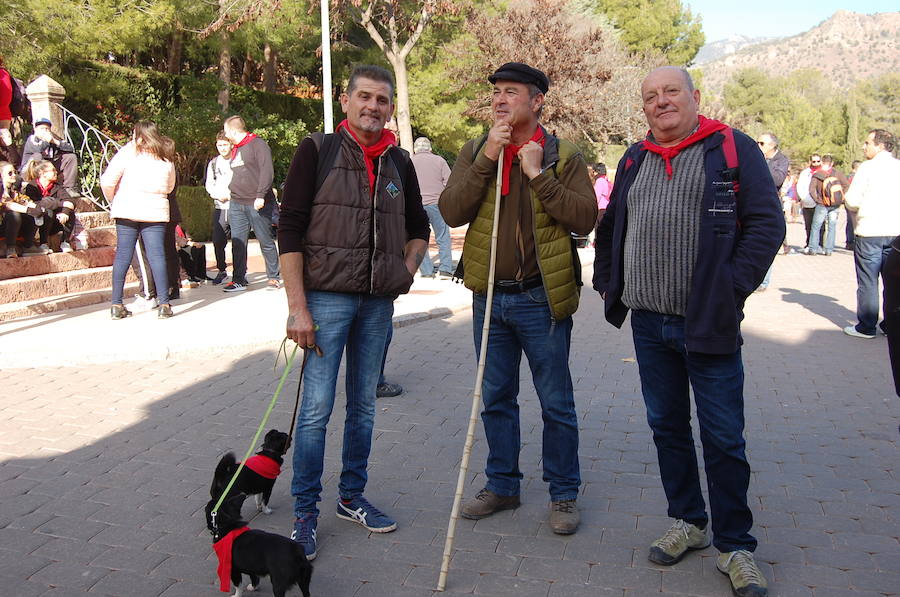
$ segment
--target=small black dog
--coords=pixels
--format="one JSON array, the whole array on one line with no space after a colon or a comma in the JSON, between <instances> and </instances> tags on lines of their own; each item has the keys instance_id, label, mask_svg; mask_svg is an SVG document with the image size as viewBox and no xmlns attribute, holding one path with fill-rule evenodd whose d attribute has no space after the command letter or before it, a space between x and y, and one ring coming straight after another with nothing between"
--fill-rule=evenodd
<instances>
[{"instance_id":1,"label":"small black dog","mask_svg":"<svg viewBox=\"0 0 900 597\"><path fill-rule=\"evenodd\" d=\"M229 491L229 497L241 493L255 495L257 510L267 514L272 512L268 505L274 484L283 463L283 456L291 446L291 437L287 434L273 429L266 433L262 448L257 454L246 461L242 470ZM240 465L233 452L228 452L219 462L216 468L210 491L211 497L218 499Z\"/></svg>"},{"instance_id":2,"label":"small black dog","mask_svg":"<svg viewBox=\"0 0 900 597\"><path fill-rule=\"evenodd\" d=\"M236 588L233 597L243 597L242 574L250 575L250 583L247 587L248 592L257 590L260 576L269 576L272 584L274 597L284 597L288 589L295 585L299 587L304 597L309 597L309 586L313 568L307 559L302 545L280 535L257 530L251 530L241 518L241 507L247 495L238 494L225 500L213 520L212 511L217 499L210 500L205 509L208 528L213 536L213 547L219 559L218 573L221 591L228 592L230 582Z\"/></svg>"}]
</instances>

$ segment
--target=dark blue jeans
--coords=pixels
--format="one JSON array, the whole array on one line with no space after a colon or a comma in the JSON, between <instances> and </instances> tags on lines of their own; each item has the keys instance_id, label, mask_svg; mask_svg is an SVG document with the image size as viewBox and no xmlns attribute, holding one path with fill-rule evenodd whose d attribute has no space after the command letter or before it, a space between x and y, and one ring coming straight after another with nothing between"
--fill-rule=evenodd
<instances>
[{"instance_id":1,"label":"dark blue jeans","mask_svg":"<svg viewBox=\"0 0 900 597\"><path fill-rule=\"evenodd\" d=\"M118 218L116 222L117 242L112 274L113 287L111 300L112 304L123 304L123 299L125 279L135 251L135 246L139 236L142 240L153 278L159 304L169 304L169 285L165 251L165 244L166 222L141 222Z\"/></svg>"},{"instance_id":2,"label":"dark blue jeans","mask_svg":"<svg viewBox=\"0 0 900 597\"><path fill-rule=\"evenodd\" d=\"M280 274L278 253L272 231L271 217L274 204L269 201L259 212L250 204L245 204L230 200L229 213L229 221L231 228L233 265L232 280L237 283L247 285L247 245L251 226L259 243L264 259L268 279L278 279Z\"/></svg>"},{"instance_id":3,"label":"dark blue jeans","mask_svg":"<svg viewBox=\"0 0 900 597\"><path fill-rule=\"evenodd\" d=\"M393 313L393 298L368 295L307 290L306 294L308 308L314 322L320 327L316 332L316 342L323 351L322 358L313 353L309 358L304 373L302 405L298 414L293 459L292 494L295 498L295 514L298 518L308 513L319 513L317 506L322 489L321 478L323 473L327 425L334 407L337 378L342 359L346 350L346 414L343 433L342 468L338 490L341 497L349 499L363 494L367 481L367 464L370 451L375 412L376 389L385 349L385 341Z\"/></svg>"},{"instance_id":4,"label":"dark blue jeans","mask_svg":"<svg viewBox=\"0 0 900 597\"><path fill-rule=\"evenodd\" d=\"M218 272L226 272L226 245L231 232L228 215L229 209L214 209L212 217L212 240L214 247L214 251ZM246 260L246 243L244 246Z\"/></svg>"},{"instance_id":5,"label":"dark blue jeans","mask_svg":"<svg viewBox=\"0 0 900 597\"><path fill-rule=\"evenodd\" d=\"M741 549L754 551L758 542L749 532L752 526L752 514L747 503L750 468L745 454L743 385L744 375L740 351L724 355L689 352L685 349L684 318L637 310L630 316L647 418L657 450L661 478L668 502L668 516L681 519L702 527L708 519L699 481L698 464L691 427L690 389L693 389L705 464L715 547L723 552Z\"/></svg>"},{"instance_id":6,"label":"dark blue jeans","mask_svg":"<svg viewBox=\"0 0 900 597\"><path fill-rule=\"evenodd\" d=\"M889 236L877 237L869 237L855 236L854 252L856 275L858 284L857 295L857 313L858 323L855 329L862 334L875 335L877 331L876 326L878 322L880 304L878 291L879 283L879 276L883 274L883 267L891 248L891 243L894 237Z\"/></svg>"},{"instance_id":7,"label":"dark blue jeans","mask_svg":"<svg viewBox=\"0 0 900 597\"><path fill-rule=\"evenodd\" d=\"M498 495L511 496L520 494L520 481L523 476L519 468L519 455L521 445L518 397L521 356L525 352L542 410L543 427L542 450L544 472L543 480L549 483L550 497L555 501L577 499L580 482L578 455L578 428L572 383L568 363L572 324L572 317L552 324L547 298L543 286L518 294L494 294L482 391L483 409L482 415L489 452L485 472L488 479L486 487ZM480 355L486 296L475 294L473 298L473 328L476 356Z\"/></svg>"}]
</instances>

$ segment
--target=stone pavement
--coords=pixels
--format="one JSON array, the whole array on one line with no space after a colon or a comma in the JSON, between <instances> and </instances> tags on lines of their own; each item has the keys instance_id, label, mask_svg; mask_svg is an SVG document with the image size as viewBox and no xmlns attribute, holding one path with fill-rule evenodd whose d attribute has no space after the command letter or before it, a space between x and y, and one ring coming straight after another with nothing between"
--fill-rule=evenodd
<instances>
[{"instance_id":1,"label":"stone pavement","mask_svg":"<svg viewBox=\"0 0 900 597\"><path fill-rule=\"evenodd\" d=\"M0 382L7 389L0 401L0 596L215 596L215 563L202 515L213 468L224 450L244 453L277 382L273 344L218 352L192 336L179 339L187 349L163 360L128 360L140 330L134 327L117 361L61 366L53 359L72 347L50 322L31 329L43 337L47 351L27 368L2 368ZM775 596L900 595L900 484L898 438L900 410L890 377L885 339L861 340L844 336L839 328L854 321L855 287L851 254L838 250L832 257L778 256L770 290L749 298L745 323L747 447L753 472L750 494L760 544L757 553ZM460 521L446 593L555 597L671 595L716 596L729 594L727 580L715 570L713 547L691 555L674 568L663 568L646 561L647 544L668 527L654 449L645 419L630 333L606 325L597 293L586 289L574 328L571 364L581 431L582 526L573 537L553 536L547 525L547 486L541 479L541 425L537 401L525 366L521 375L523 507L479 521ZM386 373L407 389L399 398L379 399L367 497L398 520L398 531L379 536L331 515L340 465L341 393L328 437L322 508L312 593L316 597L433 597L471 399L475 365L470 311L456 304L451 313L396 330ZM292 521L289 466L275 486L272 516L255 516L252 527L289 534ZM482 486L485 445L479 425L466 492L470 496ZM269 426L288 428L294 390L289 383ZM275 308L277 294L262 291L243 294L247 310ZM420 299L428 308L444 306L443 292ZM198 316L208 305L159 325ZM4 341L3 360L17 348Z\"/></svg>"}]
</instances>

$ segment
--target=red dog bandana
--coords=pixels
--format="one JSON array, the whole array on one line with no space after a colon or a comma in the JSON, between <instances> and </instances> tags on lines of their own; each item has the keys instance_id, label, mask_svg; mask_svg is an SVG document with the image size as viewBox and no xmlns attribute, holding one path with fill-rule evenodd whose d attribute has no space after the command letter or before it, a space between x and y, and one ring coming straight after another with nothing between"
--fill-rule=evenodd
<instances>
[{"instance_id":1,"label":"red dog bandana","mask_svg":"<svg viewBox=\"0 0 900 597\"><path fill-rule=\"evenodd\" d=\"M271 458L261 454L257 454L249 458L245 461L244 466L263 477L269 479L276 479L280 473L281 469L277 462Z\"/></svg>"},{"instance_id":2,"label":"red dog bandana","mask_svg":"<svg viewBox=\"0 0 900 597\"><path fill-rule=\"evenodd\" d=\"M230 592L231 582L232 556L232 548L235 539L242 534L250 530L249 526L245 526L231 531L218 541L213 544L213 548L218 558L219 562L217 573L220 580L220 590L223 592Z\"/></svg>"}]
</instances>

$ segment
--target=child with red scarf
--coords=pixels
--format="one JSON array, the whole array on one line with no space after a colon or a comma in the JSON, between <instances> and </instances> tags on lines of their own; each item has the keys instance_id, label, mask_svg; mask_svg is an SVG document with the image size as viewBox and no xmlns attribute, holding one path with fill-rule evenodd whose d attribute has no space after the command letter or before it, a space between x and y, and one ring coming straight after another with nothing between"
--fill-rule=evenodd
<instances>
[{"instance_id":1,"label":"child with red scarf","mask_svg":"<svg viewBox=\"0 0 900 597\"><path fill-rule=\"evenodd\" d=\"M75 224L74 203L70 201L67 193L57 184L57 172L55 166L49 161L31 161L26 168L24 177L27 182L25 189L25 194L42 209L45 215L34 219L39 229L40 243L39 249L49 254L53 252L49 246L49 236L53 234L62 233L60 247L62 252L71 252L72 248L69 242Z\"/></svg>"}]
</instances>

